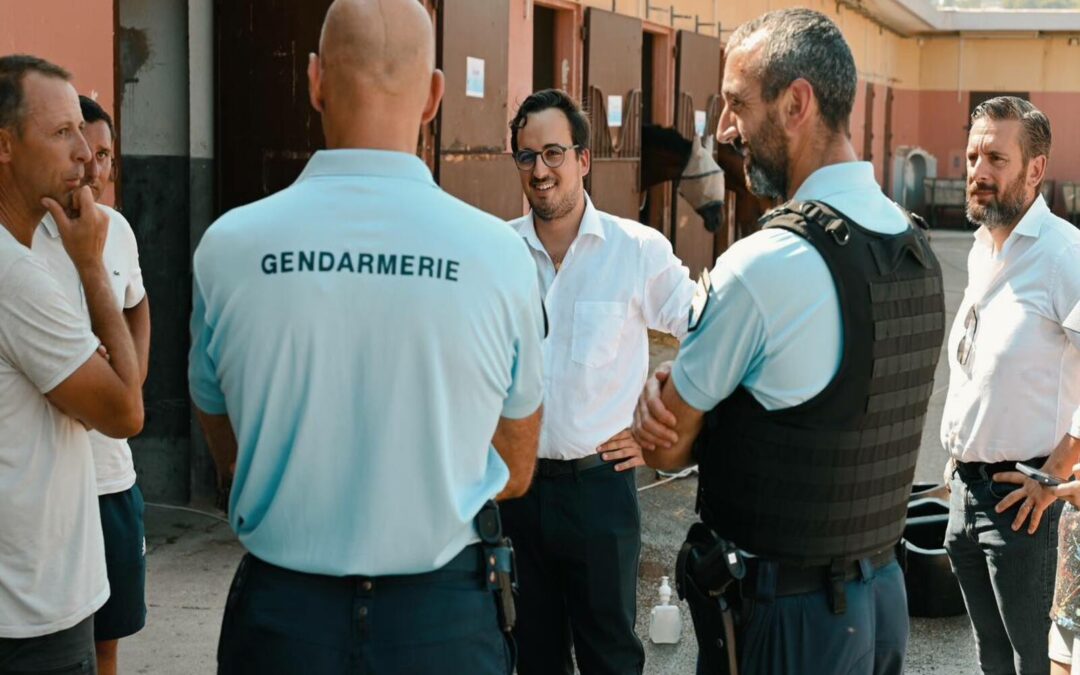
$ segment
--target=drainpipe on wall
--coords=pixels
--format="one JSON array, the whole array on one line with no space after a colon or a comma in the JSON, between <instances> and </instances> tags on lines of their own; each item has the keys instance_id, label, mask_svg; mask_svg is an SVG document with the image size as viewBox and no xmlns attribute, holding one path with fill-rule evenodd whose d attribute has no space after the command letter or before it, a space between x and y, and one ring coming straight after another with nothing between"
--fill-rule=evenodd
<instances>
[{"instance_id":1,"label":"drainpipe on wall","mask_svg":"<svg viewBox=\"0 0 1080 675\"><path fill-rule=\"evenodd\" d=\"M957 78L957 102L962 103L962 94L963 90L962 81L964 61L964 39L961 35L959 39L959 52Z\"/></svg>"}]
</instances>

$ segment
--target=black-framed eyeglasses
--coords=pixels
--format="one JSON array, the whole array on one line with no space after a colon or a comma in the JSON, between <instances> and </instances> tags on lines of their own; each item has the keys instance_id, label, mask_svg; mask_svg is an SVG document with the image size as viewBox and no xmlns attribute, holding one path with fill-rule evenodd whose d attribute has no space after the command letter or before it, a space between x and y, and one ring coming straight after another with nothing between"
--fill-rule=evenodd
<instances>
[{"instance_id":1,"label":"black-framed eyeglasses","mask_svg":"<svg viewBox=\"0 0 1080 675\"><path fill-rule=\"evenodd\" d=\"M520 150L514 154L514 161L520 171L531 170L535 165L538 155L546 166L553 169L558 168L564 163L567 151L580 149L580 145L564 146L557 144L548 144L539 152L527 149Z\"/></svg>"},{"instance_id":2,"label":"black-framed eyeglasses","mask_svg":"<svg viewBox=\"0 0 1080 675\"><path fill-rule=\"evenodd\" d=\"M958 362L961 366L967 366L973 351L973 344L978 325L978 314L975 305L972 305L965 319L964 323L965 333L958 345L956 357Z\"/></svg>"}]
</instances>

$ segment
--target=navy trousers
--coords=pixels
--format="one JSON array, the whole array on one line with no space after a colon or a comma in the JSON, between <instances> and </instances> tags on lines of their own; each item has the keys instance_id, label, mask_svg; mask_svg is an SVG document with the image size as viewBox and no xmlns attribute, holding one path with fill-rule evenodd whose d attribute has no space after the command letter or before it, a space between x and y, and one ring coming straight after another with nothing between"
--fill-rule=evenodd
<instances>
[{"instance_id":1,"label":"navy trousers","mask_svg":"<svg viewBox=\"0 0 1080 675\"><path fill-rule=\"evenodd\" d=\"M863 565L863 577L845 584L847 608L843 614L832 614L826 590L791 596L775 597L775 575L760 574L757 589L743 589L742 607L738 608L740 620L736 638L741 675L902 675L909 632L906 593L901 568L894 561L874 571L868 563Z\"/></svg>"},{"instance_id":2,"label":"navy trousers","mask_svg":"<svg viewBox=\"0 0 1080 675\"><path fill-rule=\"evenodd\" d=\"M512 650L498 624L495 597L482 579L482 553L473 545L462 554L475 559L474 571L441 571L408 577L334 577L300 573L270 565L248 554L240 563L227 600L218 651L219 674L342 675L430 675L456 673L483 675L510 675L513 670Z\"/></svg>"},{"instance_id":3,"label":"navy trousers","mask_svg":"<svg viewBox=\"0 0 1080 675\"><path fill-rule=\"evenodd\" d=\"M611 463L550 478L538 474L526 496L501 503L504 531L513 541L519 571L518 620L514 635L519 650L518 675L569 675L574 672L571 648L582 675L639 675L644 669L644 650L635 632L636 590L641 545L640 532L641 522L633 471L616 472Z\"/></svg>"}]
</instances>

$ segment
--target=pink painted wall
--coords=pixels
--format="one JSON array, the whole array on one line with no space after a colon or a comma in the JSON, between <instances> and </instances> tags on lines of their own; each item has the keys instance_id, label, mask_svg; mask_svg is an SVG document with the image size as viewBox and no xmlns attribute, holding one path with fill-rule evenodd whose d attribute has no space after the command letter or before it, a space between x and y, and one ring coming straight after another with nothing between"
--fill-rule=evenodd
<instances>
[{"instance_id":1,"label":"pink painted wall","mask_svg":"<svg viewBox=\"0 0 1080 675\"><path fill-rule=\"evenodd\" d=\"M1032 92L1031 97L1032 103L1045 113L1050 121L1052 133L1052 144L1050 160L1047 171L1047 177L1057 182L1054 207L1058 210L1063 208L1060 183L1064 181L1080 182L1080 126L1076 122L1077 111L1080 110L1080 92Z\"/></svg>"},{"instance_id":2,"label":"pink painted wall","mask_svg":"<svg viewBox=\"0 0 1080 675\"><path fill-rule=\"evenodd\" d=\"M118 118L114 98L114 0L81 0L77 4L67 0L36 0L29 2L14 0L0 0L0 54L27 53L47 59L67 69L73 76L73 84L80 93L94 97L113 118ZM112 195L107 195L106 201L113 203Z\"/></svg>"},{"instance_id":3,"label":"pink painted wall","mask_svg":"<svg viewBox=\"0 0 1080 675\"><path fill-rule=\"evenodd\" d=\"M533 41L532 3L525 0L510 0L510 12L508 68L509 83L508 90L507 125L513 119L521 102L532 93ZM507 126L507 150L510 146L510 132Z\"/></svg>"},{"instance_id":4,"label":"pink painted wall","mask_svg":"<svg viewBox=\"0 0 1080 675\"><path fill-rule=\"evenodd\" d=\"M885 124L887 96L887 86L879 84L874 84L873 119L872 160L876 178L879 184L883 181L886 150L885 146L886 142Z\"/></svg>"},{"instance_id":5,"label":"pink painted wall","mask_svg":"<svg viewBox=\"0 0 1080 675\"><path fill-rule=\"evenodd\" d=\"M865 109L865 81L858 80L856 90L856 95L850 120L851 142L857 154L862 158L862 151L864 143Z\"/></svg>"},{"instance_id":6,"label":"pink painted wall","mask_svg":"<svg viewBox=\"0 0 1080 675\"><path fill-rule=\"evenodd\" d=\"M937 158L938 164L938 177L964 178L965 172L964 158L967 139L968 113L968 93L962 93L958 100L956 91L922 91L918 93L920 118L918 145Z\"/></svg>"},{"instance_id":7,"label":"pink painted wall","mask_svg":"<svg viewBox=\"0 0 1080 675\"><path fill-rule=\"evenodd\" d=\"M921 97L918 91L903 89L894 89L892 125L892 150L902 146L920 146L920 125Z\"/></svg>"}]
</instances>

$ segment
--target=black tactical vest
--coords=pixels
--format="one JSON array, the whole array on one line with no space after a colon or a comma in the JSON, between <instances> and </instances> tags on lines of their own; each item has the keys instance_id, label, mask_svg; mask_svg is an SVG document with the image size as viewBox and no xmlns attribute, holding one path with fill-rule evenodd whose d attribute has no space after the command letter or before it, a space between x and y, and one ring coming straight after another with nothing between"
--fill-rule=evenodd
<instances>
[{"instance_id":1,"label":"black tactical vest","mask_svg":"<svg viewBox=\"0 0 1080 675\"><path fill-rule=\"evenodd\" d=\"M783 228L806 238L825 259L838 292L843 324L843 353L838 373L825 389L809 401L795 407L769 412L742 386L708 413L693 450L700 469L698 505L703 520L722 537L759 556L808 566L861 557L893 546L901 535L929 398L944 334L945 314L941 268L920 228L913 225L904 234L889 236L867 230L820 202L791 202L763 216L762 226ZM807 359L830 358L829 354L805 353Z\"/></svg>"}]
</instances>

